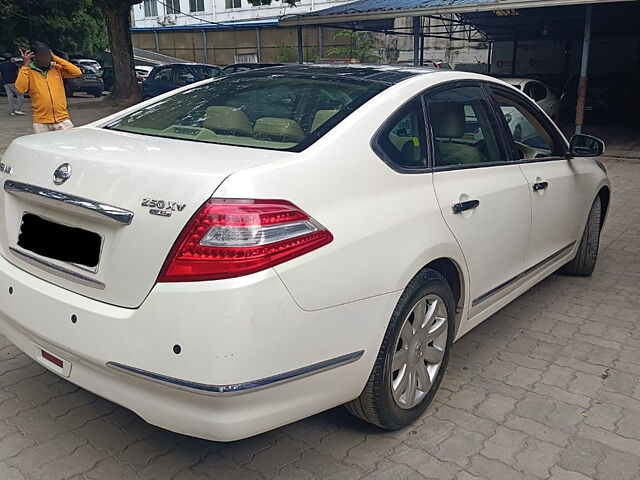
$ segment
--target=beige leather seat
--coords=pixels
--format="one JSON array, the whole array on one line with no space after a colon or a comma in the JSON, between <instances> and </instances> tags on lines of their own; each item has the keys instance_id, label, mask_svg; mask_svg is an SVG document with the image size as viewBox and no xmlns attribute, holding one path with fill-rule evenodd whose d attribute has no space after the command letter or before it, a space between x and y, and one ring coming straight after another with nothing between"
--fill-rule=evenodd
<instances>
[{"instance_id":1,"label":"beige leather seat","mask_svg":"<svg viewBox=\"0 0 640 480\"><path fill-rule=\"evenodd\" d=\"M444 102L440 103L430 103L429 110L433 133L436 138L436 146L439 153L438 165L452 165L482 163L486 161L481 151L473 145L463 143L463 139L465 132L465 113L464 104L460 103L453 103Z\"/></svg>"},{"instance_id":2,"label":"beige leather seat","mask_svg":"<svg viewBox=\"0 0 640 480\"><path fill-rule=\"evenodd\" d=\"M327 121L339 112L339 110L335 109L333 110L318 110L315 114L311 127L311 133L317 129L321 126Z\"/></svg>"},{"instance_id":3,"label":"beige leather seat","mask_svg":"<svg viewBox=\"0 0 640 480\"><path fill-rule=\"evenodd\" d=\"M270 117L264 117L257 120L254 126L254 132L256 136L275 141L295 143L299 143L305 138L305 134L299 124L294 120L284 118Z\"/></svg>"},{"instance_id":4,"label":"beige leather seat","mask_svg":"<svg viewBox=\"0 0 640 480\"><path fill-rule=\"evenodd\" d=\"M253 136L254 132L250 121L242 109L234 107L220 106L212 106L206 109L205 119L202 126L219 134L224 135L247 136Z\"/></svg>"}]
</instances>

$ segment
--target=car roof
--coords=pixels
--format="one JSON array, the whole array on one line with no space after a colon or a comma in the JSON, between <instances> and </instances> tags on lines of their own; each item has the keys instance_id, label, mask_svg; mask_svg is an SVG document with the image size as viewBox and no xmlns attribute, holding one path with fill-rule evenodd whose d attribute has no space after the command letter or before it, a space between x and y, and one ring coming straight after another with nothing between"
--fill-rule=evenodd
<instances>
[{"instance_id":1,"label":"car roof","mask_svg":"<svg viewBox=\"0 0 640 480\"><path fill-rule=\"evenodd\" d=\"M203 66L215 68L221 68L219 67L220 66L203 63L193 62L176 62L172 63L167 63L159 65L157 65L153 68L158 68L172 66L177 66L181 65L188 66Z\"/></svg>"},{"instance_id":2,"label":"car roof","mask_svg":"<svg viewBox=\"0 0 640 480\"><path fill-rule=\"evenodd\" d=\"M372 65L360 64L356 65L334 64L287 64L279 66L267 67L238 73L237 75L253 76L257 75L280 74L294 76L316 76L355 80L366 80L379 82L389 84L395 84L412 77L420 75L437 73L442 70L427 67L380 65Z\"/></svg>"}]
</instances>

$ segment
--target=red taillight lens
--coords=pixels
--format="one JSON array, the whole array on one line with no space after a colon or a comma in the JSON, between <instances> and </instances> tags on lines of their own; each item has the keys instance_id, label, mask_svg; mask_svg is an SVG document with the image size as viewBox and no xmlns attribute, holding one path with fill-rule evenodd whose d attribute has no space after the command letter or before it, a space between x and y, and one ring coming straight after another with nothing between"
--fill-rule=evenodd
<instances>
[{"instance_id":1,"label":"red taillight lens","mask_svg":"<svg viewBox=\"0 0 640 480\"><path fill-rule=\"evenodd\" d=\"M301 210L289 202L280 200L228 200L212 199L205 204L184 229L168 257L159 276L158 282L178 282L211 280L235 277L257 272L290 260L330 243L333 239L331 233Z\"/></svg>"}]
</instances>

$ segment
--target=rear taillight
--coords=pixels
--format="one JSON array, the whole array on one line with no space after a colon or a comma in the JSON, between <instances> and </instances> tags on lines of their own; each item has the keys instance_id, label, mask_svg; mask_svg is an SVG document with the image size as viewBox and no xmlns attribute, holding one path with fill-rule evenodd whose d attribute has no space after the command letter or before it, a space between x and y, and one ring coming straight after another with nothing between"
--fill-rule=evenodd
<instances>
[{"instance_id":1,"label":"rear taillight","mask_svg":"<svg viewBox=\"0 0 640 480\"><path fill-rule=\"evenodd\" d=\"M257 272L290 260L330 243L334 239L329 231L290 202L279 200L230 200L212 199L205 204L189 222L176 242L161 271L158 282L169 282L201 281L235 277Z\"/></svg>"}]
</instances>

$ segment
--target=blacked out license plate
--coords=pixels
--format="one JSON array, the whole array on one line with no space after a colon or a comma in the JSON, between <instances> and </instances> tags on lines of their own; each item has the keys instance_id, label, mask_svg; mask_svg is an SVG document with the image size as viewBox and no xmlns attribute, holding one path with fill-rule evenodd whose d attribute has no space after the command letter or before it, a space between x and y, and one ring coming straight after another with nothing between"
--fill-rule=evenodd
<instances>
[{"instance_id":1,"label":"blacked out license plate","mask_svg":"<svg viewBox=\"0 0 640 480\"><path fill-rule=\"evenodd\" d=\"M79 228L60 224L26 212L22 218L22 222L18 239L18 246L35 254L52 259L76 264L92 268L96 268L99 262L102 243L102 238L99 234Z\"/></svg>"}]
</instances>

